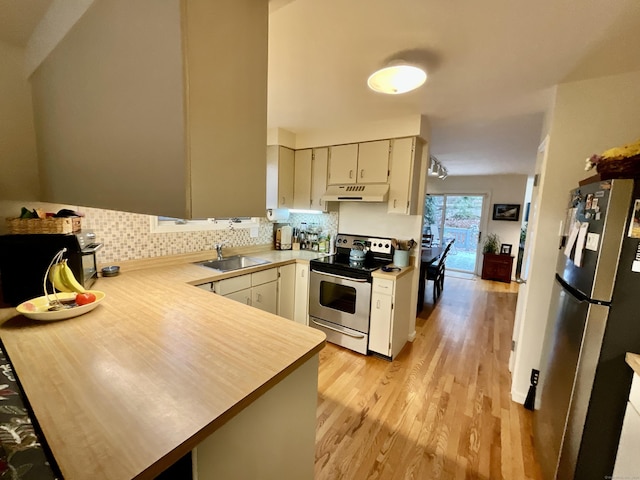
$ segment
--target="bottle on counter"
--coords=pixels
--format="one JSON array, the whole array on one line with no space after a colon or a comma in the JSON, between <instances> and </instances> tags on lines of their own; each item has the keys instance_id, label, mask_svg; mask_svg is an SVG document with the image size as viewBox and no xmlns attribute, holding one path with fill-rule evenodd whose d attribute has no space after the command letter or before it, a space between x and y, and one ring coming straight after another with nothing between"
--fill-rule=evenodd
<instances>
[{"instance_id":1,"label":"bottle on counter","mask_svg":"<svg viewBox=\"0 0 640 480\"><path fill-rule=\"evenodd\" d=\"M319 235L318 242L318 250L321 254L326 252L326 244L327 246L326 240L326 236L323 232Z\"/></svg>"}]
</instances>

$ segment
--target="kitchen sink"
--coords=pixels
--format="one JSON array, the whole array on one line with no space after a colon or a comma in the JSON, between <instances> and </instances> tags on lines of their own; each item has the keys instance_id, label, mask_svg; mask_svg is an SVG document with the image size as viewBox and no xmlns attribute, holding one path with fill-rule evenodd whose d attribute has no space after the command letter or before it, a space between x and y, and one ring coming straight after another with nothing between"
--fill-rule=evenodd
<instances>
[{"instance_id":1,"label":"kitchen sink","mask_svg":"<svg viewBox=\"0 0 640 480\"><path fill-rule=\"evenodd\" d=\"M260 265L271 263L272 262L266 260L242 256L232 256L218 260L209 260L200 262L196 262L196 264L206 266L206 267L225 272L237 270L244 268Z\"/></svg>"}]
</instances>

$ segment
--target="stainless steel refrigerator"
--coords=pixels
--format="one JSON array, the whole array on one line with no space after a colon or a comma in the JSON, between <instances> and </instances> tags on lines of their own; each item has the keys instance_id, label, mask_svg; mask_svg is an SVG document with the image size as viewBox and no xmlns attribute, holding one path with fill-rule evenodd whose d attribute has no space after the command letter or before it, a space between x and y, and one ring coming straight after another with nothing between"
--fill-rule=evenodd
<instances>
[{"instance_id":1,"label":"stainless steel refrigerator","mask_svg":"<svg viewBox=\"0 0 640 480\"><path fill-rule=\"evenodd\" d=\"M604 479L612 475L616 452L632 378L632 372L625 362L626 351L640 352L640 180L636 186L633 180L592 181L571 191L555 276L552 296L542 355L537 404L539 408L534 413L534 440L537 456L545 479Z\"/></svg>"}]
</instances>

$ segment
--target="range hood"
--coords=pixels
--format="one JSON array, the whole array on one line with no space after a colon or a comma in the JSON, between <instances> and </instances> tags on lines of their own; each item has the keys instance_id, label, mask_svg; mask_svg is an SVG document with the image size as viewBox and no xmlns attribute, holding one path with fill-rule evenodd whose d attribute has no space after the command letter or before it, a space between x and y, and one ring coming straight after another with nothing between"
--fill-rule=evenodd
<instances>
[{"instance_id":1,"label":"range hood","mask_svg":"<svg viewBox=\"0 0 640 480\"><path fill-rule=\"evenodd\" d=\"M351 185L330 185L322 198L323 201L341 201L364 202L386 202L388 197L389 184Z\"/></svg>"}]
</instances>

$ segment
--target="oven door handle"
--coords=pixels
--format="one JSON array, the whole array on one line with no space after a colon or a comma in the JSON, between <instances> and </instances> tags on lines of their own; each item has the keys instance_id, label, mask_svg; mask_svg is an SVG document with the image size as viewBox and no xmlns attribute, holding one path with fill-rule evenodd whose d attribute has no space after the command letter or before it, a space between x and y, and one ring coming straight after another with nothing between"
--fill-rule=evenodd
<instances>
[{"instance_id":1,"label":"oven door handle","mask_svg":"<svg viewBox=\"0 0 640 480\"><path fill-rule=\"evenodd\" d=\"M365 279L359 279L333 274L322 272L315 270L310 270L314 273L318 273L318 274L327 276L341 279L351 281L362 283L366 283L369 282Z\"/></svg>"},{"instance_id":2,"label":"oven door handle","mask_svg":"<svg viewBox=\"0 0 640 480\"><path fill-rule=\"evenodd\" d=\"M348 332L332 327L329 326L323 323L319 323L314 320L311 320L314 324L319 326L336 332L342 334L352 337L352 338L361 339L365 338L365 336L363 335L359 335Z\"/></svg>"}]
</instances>

